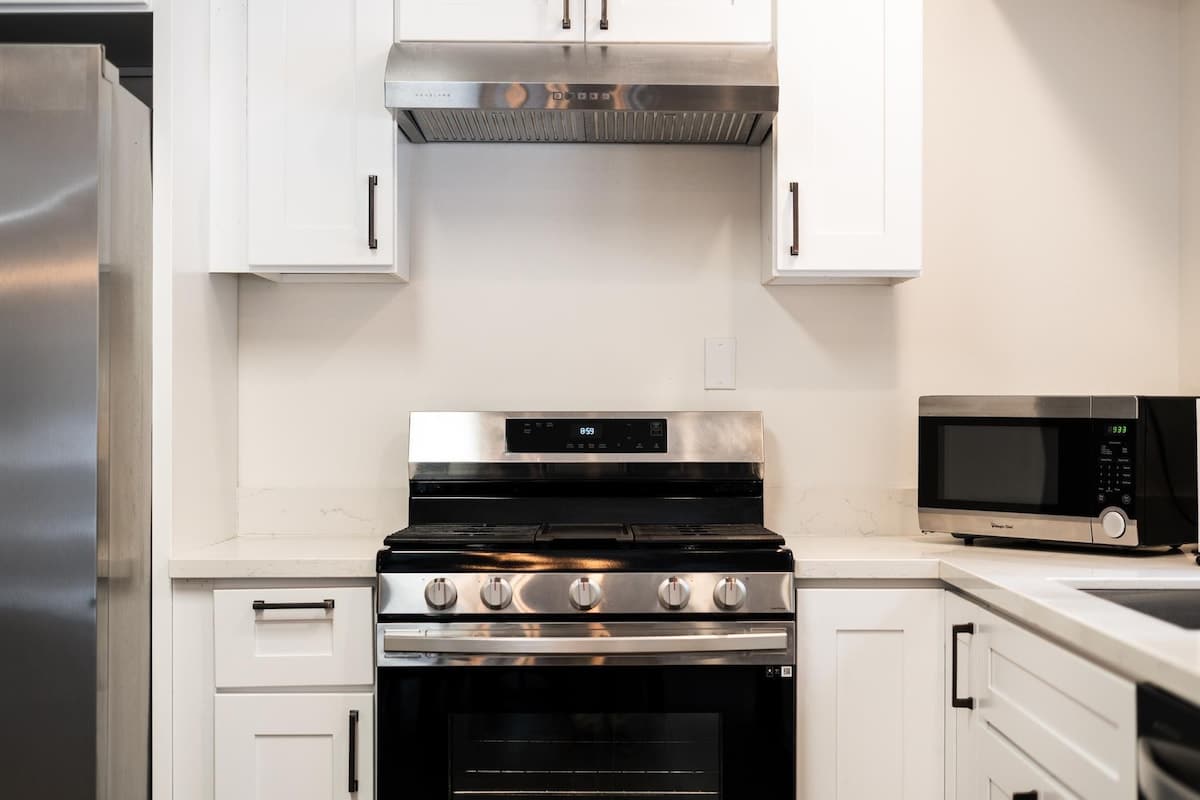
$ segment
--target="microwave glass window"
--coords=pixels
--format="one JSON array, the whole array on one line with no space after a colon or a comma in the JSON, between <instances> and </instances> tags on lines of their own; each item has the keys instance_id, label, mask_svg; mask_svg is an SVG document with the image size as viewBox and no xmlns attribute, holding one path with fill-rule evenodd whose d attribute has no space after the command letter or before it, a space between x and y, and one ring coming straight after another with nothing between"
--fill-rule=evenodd
<instances>
[{"instance_id":1,"label":"microwave glass window","mask_svg":"<svg viewBox=\"0 0 1200 800\"><path fill-rule=\"evenodd\" d=\"M1059 428L1049 426L1024 426L944 425L940 431L940 496L946 500L962 502L1005 503L1033 506L1056 506L1060 501Z\"/></svg>"},{"instance_id":2,"label":"microwave glass window","mask_svg":"<svg viewBox=\"0 0 1200 800\"><path fill-rule=\"evenodd\" d=\"M639 798L680 797L721 798L721 715L714 713L476 713L451 715L450 726L451 752L450 761L451 795L456 798L502 798L635 797Z\"/></svg>"}]
</instances>

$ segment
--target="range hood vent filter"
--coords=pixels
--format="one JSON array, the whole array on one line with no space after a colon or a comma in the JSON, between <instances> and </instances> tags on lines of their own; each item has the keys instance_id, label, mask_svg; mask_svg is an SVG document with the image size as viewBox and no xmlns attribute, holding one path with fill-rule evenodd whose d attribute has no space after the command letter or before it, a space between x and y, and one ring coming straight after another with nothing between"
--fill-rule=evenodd
<instances>
[{"instance_id":1,"label":"range hood vent filter","mask_svg":"<svg viewBox=\"0 0 1200 800\"><path fill-rule=\"evenodd\" d=\"M517 111L424 110L412 112L412 118L427 142L584 143L746 144L761 115L735 112L719 113L709 112Z\"/></svg>"},{"instance_id":2,"label":"range hood vent filter","mask_svg":"<svg viewBox=\"0 0 1200 800\"><path fill-rule=\"evenodd\" d=\"M779 106L775 50L765 45L583 45L444 43L406 43L392 46L385 83L385 99L405 137L417 143L633 143L709 144L758 146L766 138Z\"/></svg>"}]
</instances>

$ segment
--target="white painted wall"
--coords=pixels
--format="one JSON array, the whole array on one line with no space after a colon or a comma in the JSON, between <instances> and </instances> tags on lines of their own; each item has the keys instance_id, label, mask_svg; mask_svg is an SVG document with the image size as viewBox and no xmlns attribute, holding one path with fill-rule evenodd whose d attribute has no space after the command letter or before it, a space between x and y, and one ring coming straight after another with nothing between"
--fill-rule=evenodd
<instances>
[{"instance_id":1,"label":"white painted wall","mask_svg":"<svg viewBox=\"0 0 1200 800\"><path fill-rule=\"evenodd\" d=\"M1183 17L1181 51L1182 61L1181 112L1182 134L1182 194L1181 213L1182 229L1180 310L1181 324L1181 379L1183 392L1200 394L1200 0L1182 0Z\"/></svg>"},{"instance_id":2,"label":"white painted wall","mask_svg":"<svg viewBox=\"0 0 1200 800\"><path fill-rule=\"evenodd\" d=\"M1179 4L1174 0L927 0L926 276L899 287L761 287L757 152L737 149L433 146L416 151L412 285L405 287L283 286L243 279L239 299L239 529L245 533L380 533L405 524L407 413L415 409L571 409L743 408L764 410L768 428L768 522L780 531L829 535L914 532L916 398L922 393L1085 392L1175 392L1179 387ZM738 337L737 391L703 391L703 338Z\"/></svg>"}]
</instances>

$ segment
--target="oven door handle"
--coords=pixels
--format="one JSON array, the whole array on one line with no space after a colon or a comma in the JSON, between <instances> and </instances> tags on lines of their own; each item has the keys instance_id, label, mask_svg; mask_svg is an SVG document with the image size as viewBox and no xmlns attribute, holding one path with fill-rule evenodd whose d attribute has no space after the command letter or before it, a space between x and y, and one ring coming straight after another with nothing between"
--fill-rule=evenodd
<instances>
[{"instance_id":1,"label":"oven door handle","mask_svg":"<svg viewBox=\"0 0 1200 800\"><path fill-rule=\"evenodd\" d=\"M1169 767L1161 763L1155 751L1156 741L1148 737L1141 737L1138 743L1137 763L1139 788L1148 798L1162 798L1166 800L1200 800L1200 791L1193 788L1171 772ZM1190 760L1200 761L1194 752L1188 754ZM1195 762L1191 765L1194 771Z\"/></svg>"},{"instance_id":2,"label":"oven door handle","mask_svg":"<svg viewBox=\"0 0 1200 800\"><path fill-rule=\"evenodd\" d=\"M789 634L784 630L768 630L721 634L609 636L481 636L476 634L434 633L419 630L385 631L383 637L384 653L424 653L497 655L630 655L767 651L787 651Z\"/></svg>"}]
</instances>

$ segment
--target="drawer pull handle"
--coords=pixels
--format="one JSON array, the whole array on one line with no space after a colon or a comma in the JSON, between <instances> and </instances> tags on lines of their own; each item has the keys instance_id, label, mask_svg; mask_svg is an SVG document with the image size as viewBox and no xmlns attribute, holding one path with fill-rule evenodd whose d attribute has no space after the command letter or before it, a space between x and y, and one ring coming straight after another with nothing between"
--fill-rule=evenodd
<instances>
[{"instance_id":1,"label":"drawer pull handle","mask_svg":"<svg viewBox=\"0 0 1200 800\"><path fill-rule=\"evenodd\" d=\"M376 235L376 209L375 194L378 183L378 175L370 175L368 179L368 248L375 251L378 247Z\"/></svg>"},{"instance_id":2,"label":"drawer pull handle","mask_svg":"<svg viewBox=\"0 0 1200 800\"><path fill-rule=\"evenodd\" d=\"M959 698L958 693L958 648L957 637L961 634L974 635L976 626L972 623L952 626L951 691L951 705L955 708L975 709L975 700L971 697ZM1036 793L1033 799L1036 800Z\"/></svg>"},{"instance_id":3,"label":"drawer pull handle","mask_svg":"<svg viewBox=\"0 0 1200 800\"><path fill-rule=\"evenodd\" d=\"M790 255L795 256L800 256L799 239L799 186L798 182L791 182L789 186L792 202L792 243L790 249Z\"/></svg>"},{"instance_id":4,"label":"drawer pull handle","mask_svg":"<svg viewBox=\"0 0 1200 800\"><path fill-rule=\"evenodd\" d=\"M1012 800L1038 800L1039 796L1038 791L1030 791L1026 792L1013 793Z\"/></svg>"},{"instance_id":5,"label":"drawer pull handle","mask_svg":"<svg viewBox=\"0 0 1200 800\"><path fill-rule=\"evenodd\" d=\"M333 599L325 599L321 601L309 602L291 602L275 603L258 600L252 602L252 609L257 612L271 610L320 610L331 611L334 609L335 603Z\"/></svg>"},{"instance_id":6,"label":"drawer pull handle","mask_svg":"<svg viewBox=\"0 0 1200 800\"><path fill-rule=\"evenodd\" d=\"M358 745L358 732L359 710L349 710L349 748L348 791L351 795L359 791L358 771L358 759L357 755Z\"/></svg>"}]
</instances>

